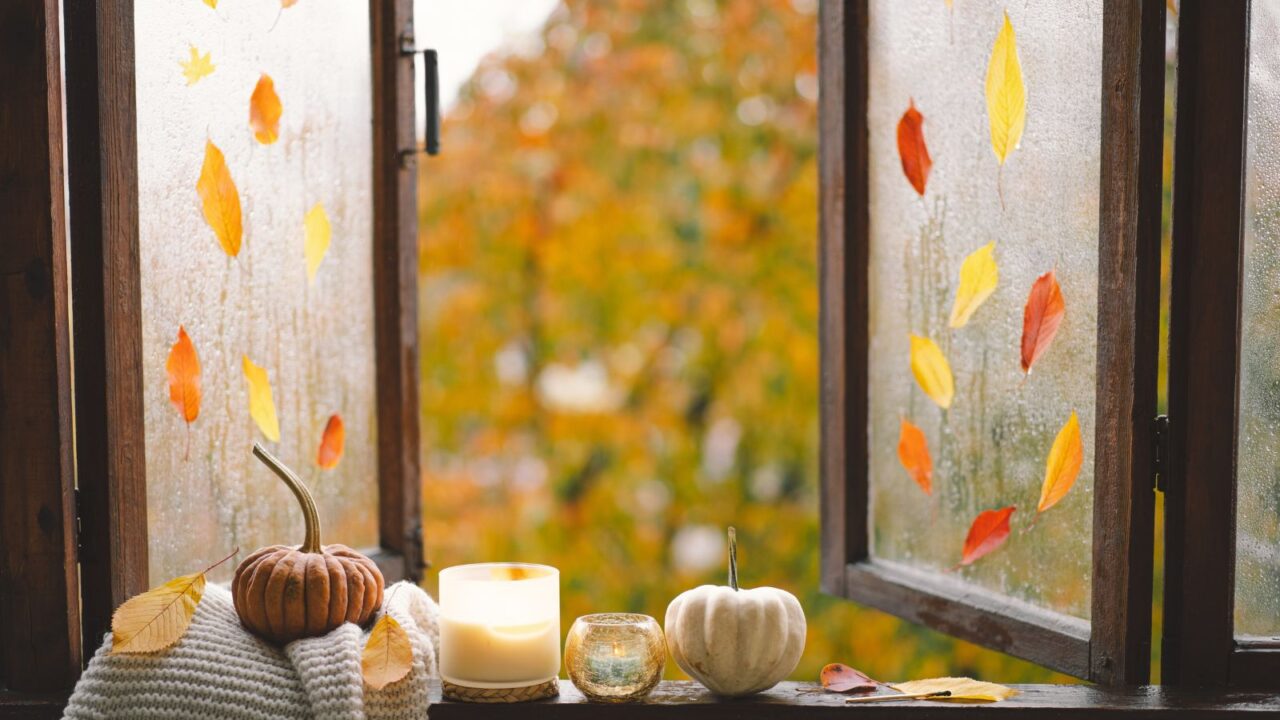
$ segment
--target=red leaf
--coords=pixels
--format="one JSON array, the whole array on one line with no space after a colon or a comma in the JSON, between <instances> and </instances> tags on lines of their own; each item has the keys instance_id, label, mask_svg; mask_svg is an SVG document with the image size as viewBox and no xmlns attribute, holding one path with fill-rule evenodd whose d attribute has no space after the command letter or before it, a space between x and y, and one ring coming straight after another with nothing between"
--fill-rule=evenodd
<instances>
[{"instance_id":1,"label":"red leaf","mask_svg":"<svg viewBox=\"0 0 1280 720\"><path fill-rule=\"evenodd\" d=\"M1024 309L1024 320L1021 344L1021 366L1024 373L1029 373L1033 365L1048 348L1058 331L1065 312L1065 303L1054 271L1052 270L1040 276L1034 283Z\"/></svg>"},{"instance_id":2,"label":"red leaf","mask_svg":"<svg viewBox=\"0 0 1280 720\"><path fill-rule=\"evenodd\" d=\"M900 439L897 450L900 461L909 474L926 494L931 494L931 485L932 463L928 448L926 437L920 428L904 418L900 420Z\"/></svg>"},{"instance_id":3,"label":"red leaf","mask_svg":"<svg viewBox=\"0 0 1280 720\"><path fill-rule=\"evenodd\" d=\"M820 673L820 681L823 688L829 692L850 693L864 693L876 690L879 683L860 671L840 663L833 663L825 666Z\"/></svg>"},{"instance_id":4,"label":"red leaf","mask_svg":"<svg viewBox=\"0 0 1280 720\"><path fill-rule=\"evenodd\" d=\"M345 439L345 427L341 416L336 413L330 416L322 435L322 439L317 456L317 465L323 469L331 469L337 466L343 454Z\"/></svg>"},{"instance_id":5,"label":"red leaf","mask_svg":"<svg viewBox=\"0 0 1280 720\"><path fill-rule=\"evenodd\" d=\"M1001 509L983 511L974 520L965 539L960 565L968 565L999 547L1007 538L1010 532L1009 520L1016 507L1010 506Z\"/></svg>"},{"instance_id":6,"label":"red leaf","mask_svg":"<svg viewBox=\"0 0 1280 720\"><path fill-rule=\"evenodd\" d=\"M910 183L920 196L924 195L926 186L932 163L922 131L923 115L915 108L913 98L907 110L902 116L897 127L897 143L904 173Z\"/></svg>"}]
</instances>

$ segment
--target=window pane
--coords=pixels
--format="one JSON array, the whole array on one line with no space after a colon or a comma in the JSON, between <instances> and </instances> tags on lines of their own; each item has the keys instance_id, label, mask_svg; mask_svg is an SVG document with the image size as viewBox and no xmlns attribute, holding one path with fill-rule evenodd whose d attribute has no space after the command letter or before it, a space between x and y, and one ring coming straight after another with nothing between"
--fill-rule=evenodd
<instances>
[{"instance_id":1,"label":"window pane","mask_svg":"<svg viewBox=\"0 0 1280 720\"><path fill-rule=\"evenodd\" d=\"M138 147L146 440L151 581L194 571L238 545L244 554L263 544L302 542L302 516L288 490L249 451L258 440L298 472L318 497L324 541L365 547L376 542L376 457L373 341L371 125L371 76L367 4L334 0L299 3L282 11L278 3L220 3L215 11L204 3L140 0L136 6ZM167 363L182 326L201 364L199 413L189 425L171 399ZM244 357L265 371L278 426L277 443L265 410L252 418ZM322 435L332 414L340 414L345 430L344 452L332 470L317 465ZM219 152L234 186L233 192L217 169ZM283 108L274 124L272 91ZM251 98L257 97L256 127L251 127ZM243 233L234 233L237 201ZM215 578L229 578L233 564L227 564ZM308 255L316 266L309 280Z\"/></svg>"},{"instance_id":2,"label":"window pane","mask_svg":"<svg viewBox=\"0 0 1280 720\"><path fill-rule=\"evenodd\" d=\"M870 323L869 463L872 510L872 551L875 557L956 575L983 587L1081 618L1089 618L1095 404L1102 2L1078 4L1018 3L1008 6L993 2L948 4L930 1L872 0L869 31ZM968 566L959 566L971 525L982 511L1015 506L1007 541ZM1023 352L1025 308L1046 307L1046 323L1032 323L1031 339L1050 335L1055 303L1033 302L1033 283L1050 270L1059 285L1064 313L1057 333L1041 352ZM921 430L932 466L928 495L905 466L923 454L907 445L900 459L904 420ZM916 365L923 374L940 373L954 379L950 399L944 381L930 382L936 401L913 376L911 335L929 339L949 366L949 374L929 359L929 343L917 339ZM1064 468L1048 500L1040 500L1052 449L1061 432ZM931 172L912 134L912 107L919 114ZM982 248L990 244L998 279L989 295L991 269ZM1071 413L1078 415L1080 445L1072 447ZM967 257L972 288L960 277ZM1054 299L1046 277L1040 299Z\"/></svg>"},{"instance_id":3,"label":"window pane","mask_svg":"<svg viewBox=\"0 0 1280 720\"><path fill-rule=\"evenodd\" d=\"M1280 154L1280 131L1275 110L1280 104L1280 61L1273 49L1280 40L1280 6L1275 3L1253 3L1251 16L1244 236L1240 398L1239 414L1235 630L1238 635L1269 636L1280 635L1280 275Z\"/></svg>"}]
</instances>

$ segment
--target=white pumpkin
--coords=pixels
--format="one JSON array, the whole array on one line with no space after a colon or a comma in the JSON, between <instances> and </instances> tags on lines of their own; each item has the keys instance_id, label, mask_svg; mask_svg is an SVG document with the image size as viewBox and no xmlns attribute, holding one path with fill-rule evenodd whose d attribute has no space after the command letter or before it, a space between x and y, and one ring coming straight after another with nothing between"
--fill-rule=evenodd
<instances>
[{"instance_id":1,"label":"white pumpkin","mask_svg":"<svg viewBox=\"0 0 1280 720\"><path fill-rule=\"evenodd\" d=\"M705 585L683 592L668 605L664 628L669 650L680 668L716 694L730 697L748 695L769 689L788 676L797 666L805 645L806 621L802 607L794 595L782 589L767 587L740 589L737 582L736 541L734 529L729 528L730 555L729 586Z\"/></svg>"}]
</instances>

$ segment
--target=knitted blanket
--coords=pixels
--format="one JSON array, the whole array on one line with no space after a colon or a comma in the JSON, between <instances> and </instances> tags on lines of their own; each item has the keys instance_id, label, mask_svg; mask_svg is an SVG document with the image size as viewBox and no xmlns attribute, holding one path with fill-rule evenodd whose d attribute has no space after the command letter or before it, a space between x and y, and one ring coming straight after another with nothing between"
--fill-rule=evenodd
<instances>
[{"instance_id":1,"label":"knitted blanket","mask_svg":"<svg viewBox=\"0 0 1280 720\"><path fill-rule=\"evenodd\" d=\"M433 599L417 586L402 582L386 589L383 609L404 626L413 644L414 662L410 675L378 691L363 685L360 658L368 633L350 622L322 637L297 640L280 649L252 635L240 625L228 588L209 584L186 633L173 647L159 653L111 655L109 634L77 684L63 717L74 719L146 718L231 718L243 720L290 718L324 720L426 718L428 703L428 681L437 672L438 609Z\"/></svg>"}]
</instances>

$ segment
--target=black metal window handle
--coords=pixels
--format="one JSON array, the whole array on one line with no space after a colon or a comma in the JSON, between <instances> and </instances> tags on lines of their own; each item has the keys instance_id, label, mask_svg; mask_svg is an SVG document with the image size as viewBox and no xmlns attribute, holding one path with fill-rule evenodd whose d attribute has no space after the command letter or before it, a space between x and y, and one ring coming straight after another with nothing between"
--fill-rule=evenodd
<instances>
[{"instance_id":1,"label":"black metal window handle","mask_svg":"<svg viewBox=\"0 0 1280 720\"><path fill-rule=\"evenodd\" d=\"M425 147L414 147L399 150L399 155L403 163L414 155L423 152L431 156L439 155L440 148L440 130L441 122L438 53L435 49L417 49L411 32L406 32L400 36L400 51L402 55L414 56L421 53L423 59L424 81L423 87L425 106Z\"/></svg>"}]
</instances>

